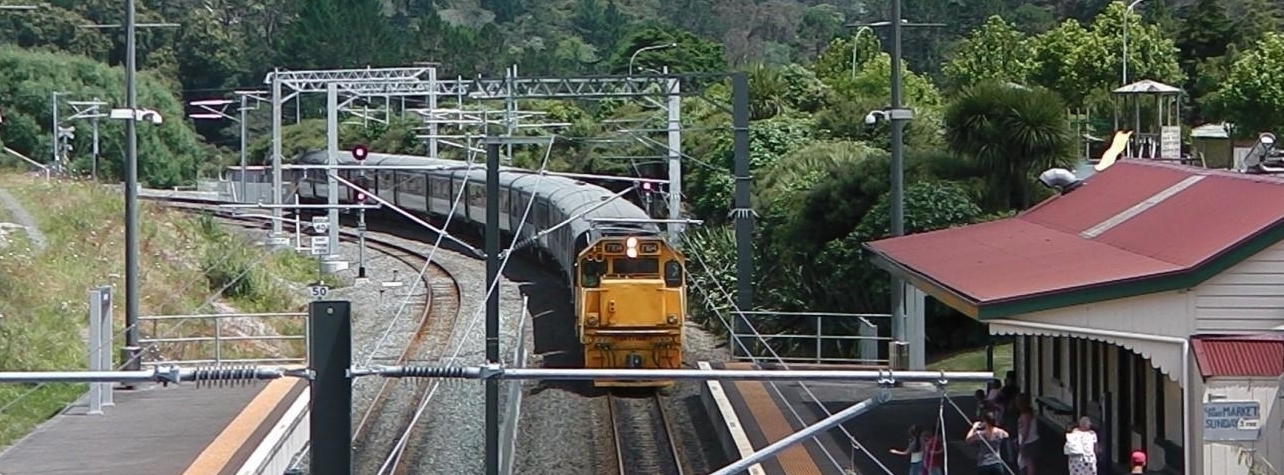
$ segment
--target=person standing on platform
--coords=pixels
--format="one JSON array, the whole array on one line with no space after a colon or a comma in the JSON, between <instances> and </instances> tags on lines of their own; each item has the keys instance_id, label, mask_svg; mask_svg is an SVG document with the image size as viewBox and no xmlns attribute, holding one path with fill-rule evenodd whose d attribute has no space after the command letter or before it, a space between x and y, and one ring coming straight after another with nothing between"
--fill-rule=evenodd
<instances>
[{"instance_id":1,"label":"person standing on platform","mask_svg":"<svg viewBox=\"0 0 1284 475\"><path fill-rule=\"evenodd\" d=\"M1029 394L1023 393L1017 396L1015 406L1018 414L1017 425L1017 444L1018 450L1017 463L1022 475L1034 475L1037 457L1036 449L1039 438L1038 429L1038 422L1034 413Z\"/></svg>"},{"instance_id":2,"label":"person standing on platform","mask_svg":"<svg viewBox=\"0 0 1284 475\"><path fill-rule=\"evenodd\" d=\"M986 412L982 417L982 421L975 424L970 428L965 438L966 443L978 445L977 459L978 475L1005 475L1005 465L1000 453L1002 441L1009 439L1009 434L997 425L994 412Z\"/></svg>"},{"instance_id":3,"label":"person standing on platform","mask_svg":"<svg viewBox=\"0 0 1284 475\"><path fill-rule=\"evenodd\" d=\"M930 427L924 430L924 438L923 449L924 453L923 468L919 475L944 475L944 442L937 430L936 427Z\"/></svg>"},{"instance_id":4,"label":"person standing on platform","mask_svg":"<svg viewBox=\"0 0 1284 475\"><path fill-rule=\"evenodd\" d=\"M1091 419L1085 416L1080 418L1077 426L1072 426L1066 437L1064 452L1068 460L1069 475L1097 475L1097 454L1100 450L1097 435L1092 429Z\"/></svg>"},{"instance_id":5,"label":"person standing on platform","mask_svg":"<svg viewBox=\"0 0 1284 475\"><path fill-rule=\"evenodd\" d=\"M1145 453L1140 450L1134 450L1131 455L1131 474L1144 474L1147 463L1147 458Z\"/></svg>"},{"instance_id":6,"label":"person standing on platform","mask_svg":"<svg viewBox=\"0 0 1284 475\"><path fill-rule=\"evenodd\" d=\"M906 448L903 450L892 448L890 452L897 455L909 455L909 475L920 475L922 465L923 455L922 432L917 425L911 425L908 430L909 439Z\"/></svg>"}]
</instances>

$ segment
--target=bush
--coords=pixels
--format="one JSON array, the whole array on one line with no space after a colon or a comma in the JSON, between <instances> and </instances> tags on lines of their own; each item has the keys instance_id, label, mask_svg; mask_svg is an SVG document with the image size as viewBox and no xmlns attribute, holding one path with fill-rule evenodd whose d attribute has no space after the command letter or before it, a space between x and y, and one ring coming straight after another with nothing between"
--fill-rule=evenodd
<instances>
[{"instance_id":1,"label":"bush","mask_svg":"<svg viewBox=\"0 0 1284 475\"><path fill-rule=\"evenodd\" d=\"M124 71L85 57L61 53L25 50L10 46L0 47L0 93L5 108L2 137L5 145L41 162L52 162L51 104L53 92L60 92L60 122L63 127L76 126L70 167L75 171L87 174L91 168L91 135L89 119L66 121L75 111L64 101L89 101L96 97L107 104L99 109L105 114L110 108L124 108ZM152 187L168 187L194 181L198 165L214 152L203 145L185 117L183 107L160 80L143 71L137 77L138 107L157 110L165 120L161 126L142 121L137 129L139 180ZM100 158L98 168L100 177L122 178L125 143L124 125L119 121L101 118L99 122Z\"/></svg>"}]
</instances>

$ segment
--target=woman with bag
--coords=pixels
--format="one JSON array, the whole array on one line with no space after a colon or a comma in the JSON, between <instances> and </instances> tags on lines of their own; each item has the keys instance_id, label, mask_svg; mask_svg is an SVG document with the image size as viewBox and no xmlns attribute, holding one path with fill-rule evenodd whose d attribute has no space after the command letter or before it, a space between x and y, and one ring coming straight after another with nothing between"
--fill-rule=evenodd
<instances>
[{"instance_id":1,"label":"woman with bag","mask_svg":"<svg viewBox=\"0 0 1284 475\"><path fill-rule=\"evenodd\" d=\"M1099 451L1097 434L1092 430L1091 419L1085 416L1080 418L1076 426L1072 426L1066 436L1064 452L1067 457L1070 475L1097 475L1097 455Z\"/></svg>"}]
</instances>

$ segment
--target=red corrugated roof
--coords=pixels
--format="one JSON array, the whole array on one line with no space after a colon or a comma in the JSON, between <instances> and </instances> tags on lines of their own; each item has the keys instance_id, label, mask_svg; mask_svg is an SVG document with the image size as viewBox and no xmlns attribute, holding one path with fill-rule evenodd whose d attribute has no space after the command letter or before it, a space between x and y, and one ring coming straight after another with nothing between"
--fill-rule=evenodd
<instances>
[{"instance_id":1,"label":"red corrugated roof","mask_svg":"<svg viewBox=\"0 0 1284 475\"><path fill-rule=\"evenodd\" d=\"M946 287L975 304L1016 299L1107 284L1155 277L1194 269L1284 220L1284 179L1137 160L1123 160L1085 180L1084 185L1064 195L1054 197L1014 218L867 243L868 250ZM1084 233L1113 219L1118 223L1094 236ZM1124 219L1119 219L1137 206L1150 206ZM1176 186L1187 186L1167 196L1156 196Z\"/></svg>"},{"instance_id":2,"label":"red corrugated roof","mask_svg":"<svg viewBox=\"0 0 1284 475\"><path fill-rule=\"evenodd\" d=\"M1201 373L1204 378L1221 376L1240 377L1277 377L1284 376L1284 334L1261 334L1259 335L1213 336L1192 336L1192 348Z\"/></svg>"}]
</instances>

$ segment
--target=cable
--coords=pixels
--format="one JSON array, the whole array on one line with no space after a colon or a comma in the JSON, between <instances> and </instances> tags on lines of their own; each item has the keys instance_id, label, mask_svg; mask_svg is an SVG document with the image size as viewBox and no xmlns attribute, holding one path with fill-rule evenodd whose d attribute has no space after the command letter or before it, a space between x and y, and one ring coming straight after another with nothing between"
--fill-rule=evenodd
<instances>
[{"instance_id":1,"label":"cable","mask_svg":"<svg viewBox=\"0 0 1284 475\"><path fill-rule=\"evenodd\" d=\"M427 256L424 264L420 270L417 278L396 311L393 318L373 348L367 356L361 366L368 366L377 352L388 339L418 286L422 281L427 269L432 265L432 260L439 248L449 224L454 217L458 206L468 187L462 185L456 197L441 228L444 233L438 233L437 238ZM474 152L469 155L468 165L465 171L465 176L471 171L477 154Z\"/></svg>"},{"instance_id":2,"label":"cable","mask_svg":"<svg viewBox=\"0 0 1284 475\"><path fill-rule=\"evenodd\" d=\"M401 317L403 312L418 286L422 282L428 268L432 265L433 259L444 238L444 234L439 233L433 246L428 254L424 263L406 296L398 307L383 333L368 354L361 366L369 366L377 353L388 340ZM458 206L461 201L468 187L462 185L448 212L447 217L441 228L444 233L454 216ZM353 432L355 434L360 433L372 414L368 410ZM470 153L468 163L464 175L467 176L475 163L476 153ZM430 204L431 200L424 202Z\"/></svg>"},{"instance_id":3,"label":"cable","mask_svg":"<svg viewBox=\"0 0 1284 475\"><path fill-rule=\"evenodd\" d=\"M402 433L394 447L393 456L388 458L377 473L382 473L388 468L389 464L399 460L408 442L410 431L418 422L430 402L441 385L441 379L434 381L429 391L419 405L406 431ZM512 250L517 242L515 238L503 255L496 278L489 286L483 301L487 301L490 297L491 293L496 291L504 269L512 256ZM516 228L511 232L515 236L519 236L522 229L526 223L536 199L536 195L532 193L531 197ZM547 174L541 172L546 171L553 143L557 136L550 136L550 143L540 167L540 174L535 183L535 189ZM474 314L464 332L459 335L465 336L471 333L479 321L485 309L485 305L481 305ZM461 338L451 356L442 364L447 367L459 358L467 339Z\"/></svg>"},{"instance_id":4,"label":"cable","mask_svg":"<svg viewBox=\"0 0 1284 475\"><path fill-rule=\"evenodd\" d=\"M986 448L990 450L991 454L997 457L1009 475L1017 475L1003 458L1003 457L998 448L997 448L984 438L978 437L979 440L984 444ZM963 410L947 395L946 398L954 408L955 408L959 415L970 422L971 420Z\"/></svg>"},{"instance_id":5,"label":"cable","mask_svg":"<svg viewBox=\"0 0 1284 475\"><path fill-rule=\"evenodd\" d=\"M753 334L786 370L790 369L788 363L784 361L752 324L720 282L716 278L711 280L745 323ZM846 435L851 443L864 452L881 468L890 475L893 473L876 457L871 453L843 426L839 425L840 430ZM806 383L799 381L799 385L813 402L825 413L827 417L834 414L821 403ZM838 462L828 452L818 439L813 438L830 459L838 466ZM694 252L693 254L703 268L708 268L700 252ZM753 356L746 346L745 353L756 365L758 357ZM769 382L775 392L783 398L784 397L775 382ZM790 406L791 411L800 423L806 424L794 409ZM719 313L719 317L727 327L729 331L733 331L731 326ZM708 302L708 293L699 287L699 289ZM739 338L731 338L739 343Z\"/></svg>"}]
</instances>

